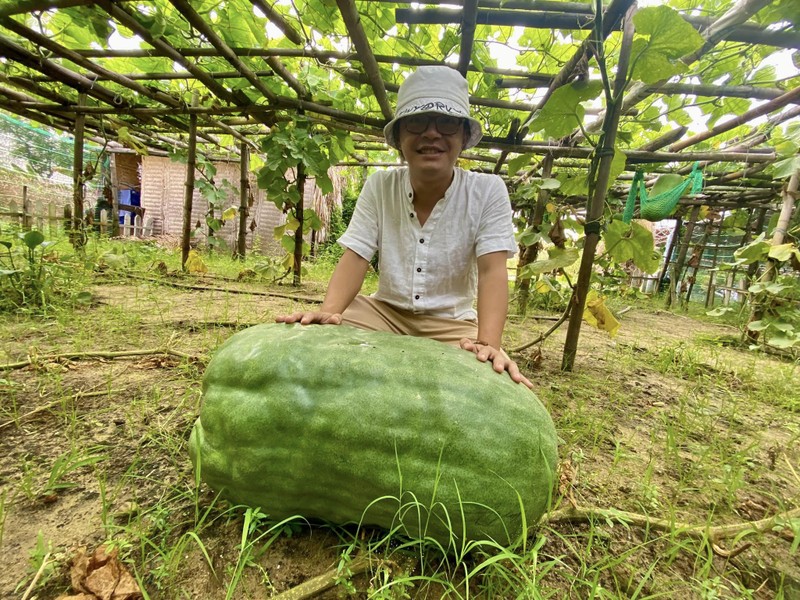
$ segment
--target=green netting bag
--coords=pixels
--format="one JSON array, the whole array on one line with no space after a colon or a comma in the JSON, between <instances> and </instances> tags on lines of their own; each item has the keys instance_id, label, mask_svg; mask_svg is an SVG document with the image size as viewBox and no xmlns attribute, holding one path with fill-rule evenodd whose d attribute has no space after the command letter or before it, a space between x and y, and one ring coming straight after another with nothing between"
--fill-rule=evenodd
<instances>
[{"instance_id":1,"label":"green netting bag","mask_svg":"<svg viewBox=\"0 0 800 600\"><path fill-rule=\"evenodd\" d=\"M691 185L690 195L698 194L702 190L703 180L702 172L699 168L699 163L695 162L690 174L683 182L672 188L648 198L644 182L643 174L639 169L635 173L634 179L631 185L623 215L623 222L630 223L634 213L637 196L639 197L640 209L640 218L655 222L669 217L672 213L686 190Z\"/></svg>"}]
</instances>

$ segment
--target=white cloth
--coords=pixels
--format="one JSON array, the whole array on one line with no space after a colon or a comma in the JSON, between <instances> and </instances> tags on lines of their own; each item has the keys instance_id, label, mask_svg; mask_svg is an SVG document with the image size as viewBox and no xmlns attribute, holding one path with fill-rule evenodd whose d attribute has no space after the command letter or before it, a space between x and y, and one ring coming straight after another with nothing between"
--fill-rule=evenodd
<instances>
[{"instance_id":1,"label":"white cloth","mask_svg":"<svg viewBox=\"0 0 800 600\"><path fill-rule=\"evenodd\" d=\"M407 168L375 172L367 180L358 199L349 227L338 242L368 261L379 251L379 285L374 297L396 307L418 313L463 320L475 319L477 314L473 307L477 291L477 257L502 250L511 258L516 251L510 200L502 179L498 176L455 169L454 178L444 197L438 202L422 227L413 208L413 192Z\"/></svg>"}]
</instances>

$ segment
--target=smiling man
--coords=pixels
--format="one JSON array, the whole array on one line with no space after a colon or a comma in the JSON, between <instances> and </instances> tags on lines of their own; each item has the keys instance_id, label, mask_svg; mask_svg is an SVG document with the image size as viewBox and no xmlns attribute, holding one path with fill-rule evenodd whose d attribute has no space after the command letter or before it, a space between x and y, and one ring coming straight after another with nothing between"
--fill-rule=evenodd
<instances>
[{"instance_id":1,"label":"smiling man","mask_svg":"<svg viewBox=\"0 0 800 600\"><path fill-rule=\"evenodd\" d=\"M510 202L504 183L498 176L465 171L455 166L460 152L476 145L482 137L480 122L470 116L467 82L460 73L446 66L422 66L400 85L396 115L383 129L388 144L400 151L407 167L372 173L361 191L348 229L338 242L346 249L333 274L321 310L280 316L275 320L290 323L347 324L361 328L430 338L474 352L478 360L491 362L497 372L507 371L514 381L532 386L500 346L508 308L508 284L506 260L516 252ZM379 252L379 281L377 293L369 297L358 295L374 253Z\"/></svg>"}]
</instances>

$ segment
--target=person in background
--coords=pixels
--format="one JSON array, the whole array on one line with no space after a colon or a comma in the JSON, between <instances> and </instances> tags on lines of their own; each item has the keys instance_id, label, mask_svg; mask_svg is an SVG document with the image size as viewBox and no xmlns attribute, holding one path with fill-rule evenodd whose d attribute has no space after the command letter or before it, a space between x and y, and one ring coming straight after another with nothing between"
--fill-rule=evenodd
<instances>
[{"instance_id":1,"label":"person in background","mask_svg":"<svg viewBox=\"0 0 800 600\"><path fill-rule=\"evenodd\" d=\"M490 362L497 373L507 371L515 382L532 385L500 346L508 308L508 278L506 260L516 252L510 200L504 183L499 176L465 171L455 166L461 152L476 145L482 137L480 122L470 116L467 82L459 72L446 66L422 66L400 85L395 116L383 129L388 144L399 150L406 167L376 172L368 177L357 201L350 224L338 242L345 250L335 269L320 310L277 316L276 322L310 324L346 324L360 328L431 338L473 352L479 361ZM377 292L369 297L358 294L375 252L379 258L379 280Z\"/></svg>"}]
</instances>

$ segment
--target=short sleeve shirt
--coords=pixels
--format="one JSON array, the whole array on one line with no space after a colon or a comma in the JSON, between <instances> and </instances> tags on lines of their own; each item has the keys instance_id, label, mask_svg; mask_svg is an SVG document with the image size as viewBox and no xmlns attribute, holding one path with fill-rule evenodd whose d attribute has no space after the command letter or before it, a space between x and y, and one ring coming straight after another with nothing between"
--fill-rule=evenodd
<instances>
[{"instance_id":1,"label":"short sleeve shirt","mask_svg":"<svg viewBox=\"0 0 800 600\"><path fill-rule=\"evenodd\" d=\"M499 176L455 169L453 181L442 199L438 201L424 225L420 224L413 206L413 192L407 168L376 172L367 179L359 197L350 224L338 243L369 261L379 252L379 285L374 297L398 308L418 313L457 319L476 319L476 312L473 306L477 291L477 258L487 253L506 252L509 258L516 252L510 200L504 183Z\"/></svg>"}]
</instances>

